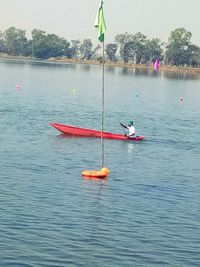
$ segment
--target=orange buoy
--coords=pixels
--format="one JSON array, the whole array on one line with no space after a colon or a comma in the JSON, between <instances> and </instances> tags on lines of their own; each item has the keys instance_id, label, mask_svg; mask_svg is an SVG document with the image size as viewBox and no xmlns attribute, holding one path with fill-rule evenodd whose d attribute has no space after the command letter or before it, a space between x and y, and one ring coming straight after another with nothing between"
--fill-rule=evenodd
<instances>
[{"instance_id":1,"label":"orange buoy","mask_svg":"<svg viewBox=\"0 0 200 267\"><path fill-rule=\"evenodd\" d=\"M105 167L103 168L99 171L93 170L86 170L82 172L82 176L87 177L96 178L100 178L102 179L107 177L109 173L109 169Z\"/></svg>"}]
</instances>

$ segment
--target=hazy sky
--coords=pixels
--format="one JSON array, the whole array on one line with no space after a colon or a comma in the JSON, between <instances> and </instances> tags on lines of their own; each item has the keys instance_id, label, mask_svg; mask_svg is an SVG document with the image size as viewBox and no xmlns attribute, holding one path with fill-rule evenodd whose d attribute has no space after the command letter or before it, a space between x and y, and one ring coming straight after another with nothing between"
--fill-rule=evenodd
<instances>
[{"instance_id":1,"label":"hazy sky","mask_svg":"<svg viewBox=\"0 0 200 267\"><path fill-rule=\"evenodd\" d=\"M200 46L200 32L199 28L200 22L200 0L104 0L104 10L107 29L105 43L113 42L115 35L127 32L133 34L140 32L149 38L158 37L163 41L167 41L171 31L179 27L184 27L192 33L192 42ZM36 28L46 31L48 33L54 33L61 37L63 37L69 41L73 39L80 39L81 41L85 38L91 38L94 44L97 39L97 34L94 25L96 13L100 0L0 0L0 32L12 26L25 30L29 39L31 36L31 31Z\"/></svg>"}]
</instances>

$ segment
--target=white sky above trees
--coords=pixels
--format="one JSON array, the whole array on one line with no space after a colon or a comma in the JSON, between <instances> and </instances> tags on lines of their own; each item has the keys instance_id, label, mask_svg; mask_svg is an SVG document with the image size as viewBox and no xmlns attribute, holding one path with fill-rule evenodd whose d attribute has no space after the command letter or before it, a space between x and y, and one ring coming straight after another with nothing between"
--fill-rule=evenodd
<instances>
[{"instance_id":1,"label":"white sky above trees","mask_svg":"<svg viewBox=\"0 0 200 267\"><path fill-rule=\"evenodd\" d=\"M167 41L171 31L179 27L183 27L192 33L192 37L191 41L200 47L200 36L199 31L200 19L199 15L200 9L200 0L104 0L104 10L107 29L105 39L105 43L113 42L116 35L127 32L133 34L140 32L150 38L159 38L163 41ZM50 33L54 33L61 37L63 37L69 41L73 39L80 39L81 41L85 38L90 38L94 44L98 42L96 30L94 27L95 17L100 0L0 0L0 32L12 26L21 29L26 30L27 37L31 39L31 31L34 29L40 29Z\"/></svg>"}]
</instances>

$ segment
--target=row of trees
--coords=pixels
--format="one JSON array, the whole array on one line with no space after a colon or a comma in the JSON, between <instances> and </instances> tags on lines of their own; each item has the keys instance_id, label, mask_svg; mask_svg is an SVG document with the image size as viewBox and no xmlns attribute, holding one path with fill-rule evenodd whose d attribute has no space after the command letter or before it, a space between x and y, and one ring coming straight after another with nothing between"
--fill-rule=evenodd
<instances>
[{"instance_id":1,"label":"row of trees","mask_svg":"<svg viewBox=\"0 0 200 267\"><path fill-rule=\"evenodd\" d=\"M128 33L116 35L113 43L106 44L105 49L105 53L108 60L115 62L122 59L124 63L146 64L154 62L157 59L167 65L200 67L200 47L191 43L192 34L184 28L178 28L171 32L167 43L162 42L159 38L148 39L146 36L139 32L134 35ZM54 34L48 34L44 31L35 29L32 32L32 37L29 41L26 37L26 31L12 27L0 33L0 52L6 53L13 56L31 56L36 58L45 59L55 57L80 58L86 60L97 58L97 51L102 47L99 45L93 46L91 39L84 39L82 43L80 40L71 40L71 42ZM101 56L97 59L101 60Z\"/></svg>"},{"instance_id":2,"label":"row of trees","mask_svg":"<svg viewBox=\"0 0 200 267\"><path fill-rule=\"evenodd\" d=\"M0 53L6 53L12 56L31 56L37 58L43 59L47 59L53 57L61 57L74 58L80 55L84 59L88 60L92 58L100 47L100 45L94 48L91 39L84 39L82 44L80 40L71 40L71 43L65 39L58 36L54 34L48 34L44 31L35 29L31 32L32 37L29 41L26 37L26 31L19 29L14 28L16 27L12 27L0 33Z\"/></svg>"}]
</instances>

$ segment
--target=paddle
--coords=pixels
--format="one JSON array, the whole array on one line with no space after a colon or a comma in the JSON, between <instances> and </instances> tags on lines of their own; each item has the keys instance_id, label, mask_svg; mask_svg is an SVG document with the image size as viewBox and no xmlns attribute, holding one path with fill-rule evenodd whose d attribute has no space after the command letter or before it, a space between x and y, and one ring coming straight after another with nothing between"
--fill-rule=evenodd
<instances>
[{"instance_id":1,"label":"paddle","mask_svg":"<svg viewBox=\"0 0 200 267\"><path fill-rule=\"evenodd\" d=\"M127 135L123 126L122 125L122 124L119 119L119 122L123 130L125 136L127 136Z\"/></svg>"}]
</instances>

